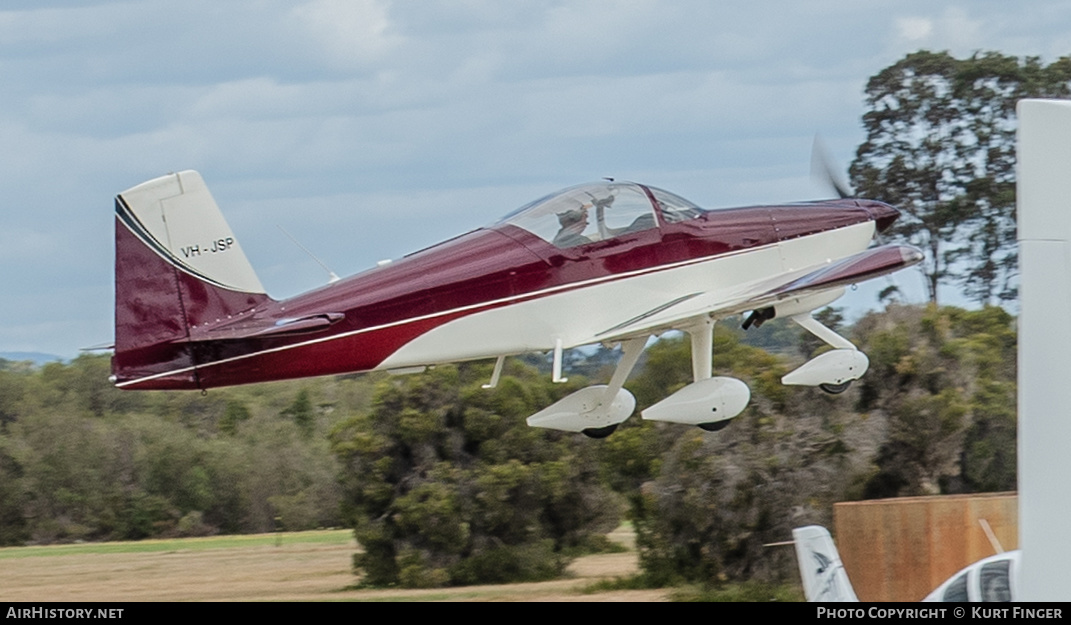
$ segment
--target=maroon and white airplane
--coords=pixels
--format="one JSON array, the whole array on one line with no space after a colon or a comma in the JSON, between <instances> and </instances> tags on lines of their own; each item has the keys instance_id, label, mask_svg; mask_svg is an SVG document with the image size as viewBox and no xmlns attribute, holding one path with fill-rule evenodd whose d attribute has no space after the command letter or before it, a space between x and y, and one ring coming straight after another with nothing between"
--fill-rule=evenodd
<instances>
[{"instance_id":1,"label":"maroon and white airplane","mask_svg":"<svg viewBox=\"0 0 1071 625\"><path fill-rule=\"evenodd\" d=\"M845 286L916 264L923 256L917 249L899 244L869 248L874 233L888 227L900 214L894 207L875 201L849 199L709 211L664 190L633 183L599 182L558 191L513 211L496 223L284 301L269 298L198 173L187 171L150 180L116 197L115 334L112 381L122 389L200 389L265 381L375 370L410 372L441 363L498 357L489 387L497 383L505 355L552 350L554 381L562 381L562 349L591 344L621 344L623 355L609 383L581 389L528 419L528 425L606 436L633 413L636 400L622 386L650 337L675 328L691 335L694 382L643 412L643 418L684 423L717 431L743 410L751 397L747 386L736 378L712 376L712 341L714 320L748 312L744 327L787 316L834 347L785 376L782 383L818 386L836 394L865 373L869 361L852 343L812 319L811 312L840 298Z\"/></svg>"}]
</instances>

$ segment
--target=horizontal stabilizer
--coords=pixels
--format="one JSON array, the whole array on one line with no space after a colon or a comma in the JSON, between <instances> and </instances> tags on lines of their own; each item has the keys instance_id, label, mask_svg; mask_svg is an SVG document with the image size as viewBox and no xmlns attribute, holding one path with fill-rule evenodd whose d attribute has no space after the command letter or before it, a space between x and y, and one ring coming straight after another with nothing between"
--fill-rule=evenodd
<instances>
[{"instance_id":1,"label":"horizontal stabilizer","mask_svg":"<svg viewBox=\"0 0 1071 625\"><path fill-rule=\"evenodd\" d=\"M333 325L345 318L344 313L331 312L308 315L296 318L272 319L257 319L241 320L205 330L191 330L189 340L194 342L203 341L231 340L279 336L309 333L321 330ZM185 342L184 338L175 342Z\"/></svg>"}]
</instances>

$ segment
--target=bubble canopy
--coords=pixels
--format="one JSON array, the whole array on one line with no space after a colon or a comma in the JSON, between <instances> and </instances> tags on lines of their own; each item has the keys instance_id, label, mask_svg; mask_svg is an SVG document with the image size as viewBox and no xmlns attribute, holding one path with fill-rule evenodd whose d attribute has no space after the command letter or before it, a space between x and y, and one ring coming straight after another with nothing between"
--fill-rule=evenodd
<instances>
[{"instance_id":1,"label":"bubble canopy","mask_svg":"<svg viewBox=\"0 0 1071 625\"><path fill-rule=\"evenodd\" d=\"M568 248L658 227L658 212L665 223L673 223L700 216L704 211L688 200L666 191L633 183L617 182L599 182L574 186L540 198L506 215L497 223L517 226L561 248Z\"/></svg>"}]
</instances>

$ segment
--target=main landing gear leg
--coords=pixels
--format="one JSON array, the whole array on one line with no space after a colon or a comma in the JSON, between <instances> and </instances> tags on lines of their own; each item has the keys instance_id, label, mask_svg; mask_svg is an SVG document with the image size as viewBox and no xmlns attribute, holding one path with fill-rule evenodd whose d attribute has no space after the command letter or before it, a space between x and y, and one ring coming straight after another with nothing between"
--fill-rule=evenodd
<instances>
[{"instance_id":1,"label":"main landing gear leg","mask_svg":"<svg viewBox=\"0 0 1071 625\"><path fill-rule=\"evenodd\" d=\"M622 356L616 367L609 384L604 391L599 406L611 406L618 393L623 390L623 385L636 364L646 345L648 337L644 336L626 340L621 343L622 349ZM591 438L601 439L607 437L617 429L619 422L611 425L599 428L586 428L581 432Z\"/></svg>"},{"instance_id":2,"label":"main landing gear leg","mask_svg":"<svg viewBox=\"0 0 1071 625\"><path fill-rule=\"evenodd\" d=\"M691 350L693 377L694 382L711 378L713 366L712 362L714 321L709 318L705 318L688 331L691 341Z\"/></svg>"}]
</instances>

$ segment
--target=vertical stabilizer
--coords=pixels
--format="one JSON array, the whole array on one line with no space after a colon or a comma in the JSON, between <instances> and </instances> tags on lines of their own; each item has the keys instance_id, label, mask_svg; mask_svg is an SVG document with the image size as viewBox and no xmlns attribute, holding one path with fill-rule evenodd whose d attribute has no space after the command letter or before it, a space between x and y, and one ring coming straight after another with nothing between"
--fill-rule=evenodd
<instances>
[{"instance_id":1,"label":"vertical stabilizer","mask_svg":"<svg viewBox=\"0 0 1071 625\"><path fill-rule=\"evenodd\" d=\"M177 267L202 280L218 287L235 291L264 294L264 290L229 226L223 217L201 176L196 171L185 171L151 180L120 193L117 199L117 212L126 225L146 244Z\"/></svg>"},{"instance_id":2,"label":"vertical stabilizer","mask_svg":"<svg viewBox=\"0 0 1071 625\"><path fill-rule=\"evenodd\" d=\"M854 602L858 601L830 534L823 526L807 526L793 529L793 534L798 564L807 602Z\"/></svg>"},{"instance_id":3,"label":"vertical stabilizer","mask_svg":"<svg viewBox=\"0 0 1071 625\"><path fill-rule=\"evenodd\" d=\"M189 345L190 329L248 311L269 299L260 282L199 174L191 170L151 180L119 194L116 199L115 324L115 353L112 370L118 387L136 387L139 380L154 379L157 387L198 388L197 363Z\"/></svg>"}]
</instances>

